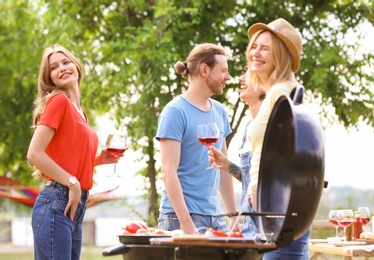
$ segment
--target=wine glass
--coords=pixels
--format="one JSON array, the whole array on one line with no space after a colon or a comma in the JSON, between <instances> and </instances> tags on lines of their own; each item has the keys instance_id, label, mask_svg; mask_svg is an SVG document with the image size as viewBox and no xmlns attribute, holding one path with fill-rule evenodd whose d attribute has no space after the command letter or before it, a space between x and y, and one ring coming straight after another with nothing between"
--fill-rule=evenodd
<instances>
[{"instance_id":1,"label":"wine glass","mask_svg":"<svg viewBox=\"0 0 374 260\"><path fill-rule=\"evenodd\" d=\"M114 132L109 134L107 138L106 143L107 151L114 156L117 157L121 156L128 148L126 138L126 134L123 132L116 131ZM111 177L123 177L116 173L116 163L115 162L114 166L114 170L112 175L108 175Z\"/></svg>"},{"instance_id":2,"label":"wine glass","mask_svg":"<svg viewBox=\"0 0 374 260\"><path fill-rule=\"evenodd\" d=\"M353 211L349 209L341 209L343 210L338 210L337 214L337 218L339 225L343 227L344 231L344 241L346 241L346 228L351 225L354 218Z\"/></svg>"},{"instance_id":3,"label":"wine glass","mask_svg":"<svg viewBox=\"0 0 374 260\"><path fill-rule=\"evenodd\" d=\"M335 226L336 232L336 239L338 239L338 229L340 225L339 224L337 220L337 216L338 210L330 210L329 213L328 217L330 225L331 224L334 228Z\"/></svg>"},{"instance_id":4,"label":"wine glass","mask_svg":"<svg viewBox=\"0 0 374 260\"><path fill-rule=\"evenodd\" d=\"M367 207L358 207L358 211L360 212L361 216L362 226L363 224L363 229L365 229L365 227L370 221L370 215L369 208Z\"/></svg>"},{"instance_id":5,"label":"wine glass","mask_svg":"<svg viewBox=\"0 0 374 260\"><path fill-rule=\"evenodd\" d=\"M198 140L204 145L210 147L214 145L218 140L220 136L220 132L218 127L216 123L209 123L207 124L202 124L197 126L197 132ZM211 169L219 167L214 163L209 167L206 169Z\"/></svg>"}]
</instances>

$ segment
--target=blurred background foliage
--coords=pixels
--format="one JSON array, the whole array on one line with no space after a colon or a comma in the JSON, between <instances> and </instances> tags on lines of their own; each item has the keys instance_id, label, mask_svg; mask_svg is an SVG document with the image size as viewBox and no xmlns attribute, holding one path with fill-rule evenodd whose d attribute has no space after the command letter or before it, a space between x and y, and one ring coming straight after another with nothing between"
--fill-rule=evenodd
<instances>
[{"instance_id":1,"label":"blurred background foliage","mask_svg":"<svg viewBox=\"0 0 374 260\"><path fill-rule=\"evenodd\" d=\"M229 62L230 73L235 79L242 74L245 63L245 52L248 42L247 31L250 25L257 22L268 23L279 17L283 17L300 30L304 41L301 68L296 75L306 89L308 101L320 105L320 117L325 127L335 123L341 123L347 128L357 126L360 121L374 127L373 98L373 53L365 49L365 28L372 28L374 3L368 0L316 0L311 1L301 0L255 0L249 1L215 0L152 0L123 1L99 0L0 0L0 122L0 175L4 175L30 185L38 185L31 177L31 170L25 158L32 133L31 128L33 102L37 89L38 70L43 49L50 44L59 43L71 50L84 63L85 73L83 80L81 102L94 126L97 117L108 114L118 125L126 125L132 148L143 155L138 159L144 163L144 168L138 173L144 176L144 188L148 191L150 222L154 221L158 213L158 189L156 185L160 171L155 159L157 152L154 142L158 115L167 102L186 89L189 83L176 75L172 66L179 60L184 61L192 48L198 43L209 42L220 44L229 50L231 58ZM220 97L214 97L225 104L235 134L246 109L236 94L240 84L231 84Z\"/></svg>"}]
</instances>

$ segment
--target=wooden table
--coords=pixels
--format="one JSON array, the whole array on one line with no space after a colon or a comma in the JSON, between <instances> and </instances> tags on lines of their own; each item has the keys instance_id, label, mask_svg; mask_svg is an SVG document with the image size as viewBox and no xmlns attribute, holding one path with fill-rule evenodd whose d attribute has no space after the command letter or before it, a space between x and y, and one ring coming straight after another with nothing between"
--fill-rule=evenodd
<instances>
[{"instance_id":1,"label":"wooden table","mask_svg":"<svg viewBox=\"0 0 374 260\"><path fill-rule=\"evenodd\" d=\"M309 259L317 259L318 256L325 254L335 255L342 256L342 259L353 259L353 257L360 257L366 259L368 259L374 257L374 251L370 252L364 251L366 250L356 250L349 249L351 250L346 250L345 248L332 245L324 243L322 244L315 243L315 244L310 243L309 246L309 250L311 254Z\"/></svg>"}]
</instances>

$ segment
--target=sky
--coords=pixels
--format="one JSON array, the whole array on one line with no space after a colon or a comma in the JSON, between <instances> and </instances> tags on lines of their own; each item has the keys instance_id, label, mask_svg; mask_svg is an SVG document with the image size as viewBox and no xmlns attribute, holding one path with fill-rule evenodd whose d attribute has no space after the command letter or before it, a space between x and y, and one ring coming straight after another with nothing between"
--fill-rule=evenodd
<instances>
[{"instance_id":1,"label":"sky","mask_svg":"<svg viewBox=\"0 0 374 260\"><path fill-rule=\"evenodd\" d=\"M337 125L325 131L326 137L326 160L325 179L329 181L329 185L338 186L344 186L346 185L358 188L367 189L374 189L374 184L371 180L374 173L373 155L374 141L374 130L366 125L363 124L359 126L358 130L352 130L348 132L341 126Z\"/></svg>"}]
</instances>

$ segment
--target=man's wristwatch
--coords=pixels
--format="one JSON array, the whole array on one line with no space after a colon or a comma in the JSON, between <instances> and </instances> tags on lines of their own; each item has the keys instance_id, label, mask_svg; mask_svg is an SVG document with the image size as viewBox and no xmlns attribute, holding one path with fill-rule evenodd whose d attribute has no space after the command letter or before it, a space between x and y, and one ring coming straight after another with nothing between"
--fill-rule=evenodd
<instances>
[{"instance_id":1,"label":"man's wristwatch","mask_svg":"<svg viewBox=\"0 0 374 260\"><path fill-rule=\"evenodd\" d=\"M77 178L74 176L73 176L69 178L69 182L68 187L69 188L74 185L78 182Z\"/></svg>"}]
</instances>

